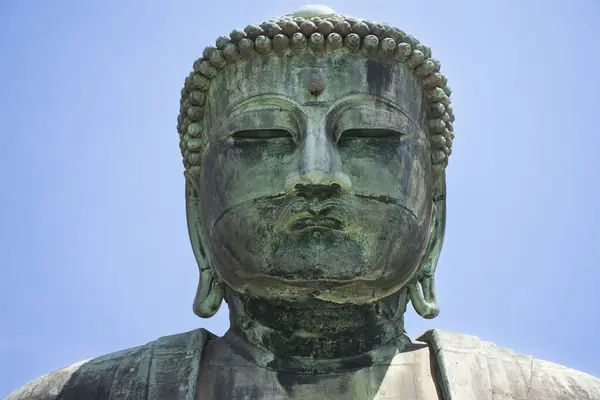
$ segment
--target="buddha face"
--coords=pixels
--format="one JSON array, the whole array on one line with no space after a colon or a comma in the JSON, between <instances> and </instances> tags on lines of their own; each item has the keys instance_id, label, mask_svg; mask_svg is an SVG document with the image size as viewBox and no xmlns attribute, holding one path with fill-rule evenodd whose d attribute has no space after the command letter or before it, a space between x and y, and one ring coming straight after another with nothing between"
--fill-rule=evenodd
<instances>
[{"instance_id":1,"label":"buddha face","mask_svg":"<svg viewBox=\"0 0 600 400\"><path fill-rule=\"evenodd\" d=\"M433 215L432 174L425 114L426 106L418 81L404 65L345 54L321 56L306 53L294 56L260 56L230 65L221 71L211 84L204 123L206 139L201 175L193 178L200 193L197 214L205 248L221 280L237 292L257 297L297 301L314 298L341 303L363 303L377 300L397 291L411 279L418 269L428 243Z\"/></svg>"}]
</instances>

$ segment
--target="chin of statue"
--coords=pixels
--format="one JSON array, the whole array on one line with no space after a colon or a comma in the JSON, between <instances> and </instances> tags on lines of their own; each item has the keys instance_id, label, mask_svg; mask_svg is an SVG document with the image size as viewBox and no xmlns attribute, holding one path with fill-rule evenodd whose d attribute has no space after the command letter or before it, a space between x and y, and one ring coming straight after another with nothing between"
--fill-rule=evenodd
<instances>
[{"instance_id":1,"label":"chin of statue","mask_svg":"<svg viewBox=\"0 0 600 400\"><path fill-rule=\"evenodd\" d=\"M285 301L297 301L316 299L340 303L362 304L376 301L395 293L408 283L419 269L427 241L430 224L429 218L423 218L431 212L426 206L419 217L407 208L370 199L354 199L336 201L320 208L329 210L322 219L302 213L302 200L292 201L284 206L274 204L270 201L258 201L246 202L225 212L213 227L211 234L211 250L214 266L221 280L236 292L253 297ZM353 213L356 208L362 213Z\"/></svg>"}]
</instances>

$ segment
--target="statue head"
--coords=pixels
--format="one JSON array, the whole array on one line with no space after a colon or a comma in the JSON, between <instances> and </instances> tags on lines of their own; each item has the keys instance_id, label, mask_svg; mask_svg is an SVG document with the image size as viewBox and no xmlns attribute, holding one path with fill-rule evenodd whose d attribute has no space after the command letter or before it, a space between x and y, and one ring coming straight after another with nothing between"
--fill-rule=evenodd
<instances>
[{"instance_id":1,"label":"statue head","mask_svg":"<svg viewBox=\"0 0 600 400\"><path fill-rule=\"evenodd\" d=\"M190 238L200 270L200 281L194 307L196 314L207 318L218 310L225 290L256 298L298 302L312 298L340 304L363 304L377 301L405 289L419 315L432 318L439 312L433 278L444 235L445 215L445 171L453 137L453 116L445 77L439 73L440 63L431 57L431 50L399 29L337 14L325 6L307 6L290 15L239 30L217 39L216 45L207 47L186 80L182 95L178 125L185 168L187 216Z\"/></svg>"}]
</instances>

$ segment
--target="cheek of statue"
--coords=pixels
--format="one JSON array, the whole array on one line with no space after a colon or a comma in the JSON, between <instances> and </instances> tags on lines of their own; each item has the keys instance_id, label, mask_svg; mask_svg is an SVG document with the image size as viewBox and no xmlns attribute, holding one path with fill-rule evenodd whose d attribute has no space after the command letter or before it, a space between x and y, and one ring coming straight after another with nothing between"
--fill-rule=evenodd
<instances>
[{"instance_id":1,"label":"cheek of statue","mask_svg":"<svg viewBox=\"0 0 600 400\"><path fill-rule=\"evenodd\" d=\"M352 182L352 190L326 193L284 192L286 177L298 166L298 147L291 137L251 143L222 142L209 148L205 154L203 179L200 183L204 193L211 193L201 205L205 221L213 221L205 227L215 270L225 283L238 292L281 299L317 297L340 302L365 302L391 293L407 283L418 267L426 245L431 219L431 197L428 193L429 178L426 148L419 139L398 141L381 139L347 143L336 148L341 170Z\"/></svg>"}]
</instances>

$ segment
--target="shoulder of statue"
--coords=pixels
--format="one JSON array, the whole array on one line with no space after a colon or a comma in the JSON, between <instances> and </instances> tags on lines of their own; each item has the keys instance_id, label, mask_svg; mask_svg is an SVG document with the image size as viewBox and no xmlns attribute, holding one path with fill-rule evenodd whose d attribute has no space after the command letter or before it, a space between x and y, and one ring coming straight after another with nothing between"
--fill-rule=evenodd
<instances>
[{"instance_id":1,"label":"shoulder of statue","mask_svg":"<svg viewBox=\"0 0 600 400\"><path fill-rule=\"evenodd\" d=\"M600 400L600 380L592 376L560 365L537 359L530 356L517 353L510 349L502 348L490 342L483 341L474 336L435 329L426 332L418 339L427 343L432 351L438 383L445 399L464 399L491 400L501 397L507 400L541 399L548 400L570 400L574 399L589 400Z\"/></svg>"},{"instance_id":2,"label":"shoulder of statue","mask_svg":"<svg viewBox=\"0 0 600 400\"><path fill-rule=\"evenodd\" d=\"M176 380L182 377L175 378L171 375L185 375L190 382L189 375L194 372L191 366L200 355L204 344L212 335L203 328L185 333L162 337L145 345L124 350L76 363L33 380L8 396L5 400L25 400L44 399L51 400L100 399L105 400L161 398L153 396L161 392L155 387L169 380ZM171 372L166 371L167 363L171 368ZM192 386L195 390L195 376Z\"/></svg>"}]
</instances>

